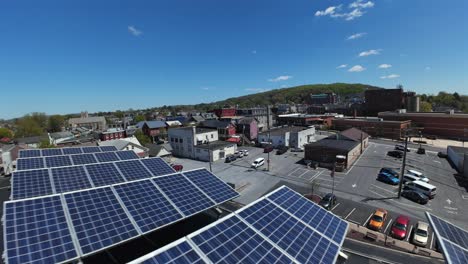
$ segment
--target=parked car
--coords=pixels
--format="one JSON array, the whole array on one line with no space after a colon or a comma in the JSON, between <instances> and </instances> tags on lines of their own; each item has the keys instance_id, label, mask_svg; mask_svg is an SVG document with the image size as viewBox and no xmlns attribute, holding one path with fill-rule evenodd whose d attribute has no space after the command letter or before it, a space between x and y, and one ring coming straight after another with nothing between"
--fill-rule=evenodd
<instances>
[{"instance_id":1,"label":"parked car","mask_svg":"<svg viewBox=\"0 0 468 264\"><path fill-rule=\"evenodd\" d=\"M380 172L384 172L392 175L395 177L399 178L399 173L393 169L392 168L384 167L385 168L381 168Z\"/></svg>"},{"instance_id":2,"label":"parked car","mask_svg":"<svg viewBox=\"0 0 468 264\"><path fill-rule=\"evenodd\" d=\"M335 195L331 193L327 193L321 200L319 204L320 205L324 208L328 210L331 210L336 204L337 203L337 199Z\"/></svg>"},{"instance_id":3,"label":"parked car","mask_svg":"<svg viewBox=\"0 0 468 264\"><path fill-rule=\"evenodd\" d=\"M243 154L244 156L248 156L249 154L248 150L247 150L243 149L245 150L239 150L244 153Z\"/></svg>"},{"instance_id":4,"label":"parked car","mask_svg":"<svg viewBox=\"0 0 468 264\"><path fill-rule=\"evenodd\" d=\"M401 194L401 196L402 196L412 201L416 202L420 204L425 204L429 201L429 197L421 192L420 192L416 190L403 190Z\"/></svg>"},{"instance_id":5,"label":"parked car","mask_svg":"<svg viewBox=\"0 0 468 264\"><path fill-rule=\"evenodd\" d=\"M229 163L236 160L238 158L234 155L228 155L227 157L226 155L225 162L228 163Z\"/></svg>"},{"instance_id":6,"label":"parked car","mask_svg":"<svg viewBox=\"0 0 468 264\"><path fill-rule=\"evenodd\" d=\"M173 164L172 167L176 172L182 171L183 169L183 165L177 164Z\"/></svg>"},{"instance_id":7,"label":"parked car","mask_svg":"<svg viewBox=\"0 0 468 264\"><path fill-rule=\"evenodd\" d=\"M304 150L300 148L291 148L290 151L293 152L304 152Z\"/></svg>"},{"instance_id":8,"label":"parked car","mask_svg":"<svg viewBox=\"0 0 468 264\"><path fill-rule=\"evenodd\" d=\"M271 146L265 146L264 149L264 153L268 153L273 151L273 147Z\"/></svg>"},{"instance_id":9,"label":"parked car","mask_svg":"<svg viewBox=\"0 0 468 264\"><path fill-rule=\"evenodd\" d=\"M399 184L400 180L396 177L390 174L385 172L382 172L378 174L377 180L390 184L395 185Z\"/></svg>"},{"instance_id":10,"label":"parked car","mask_svg":"<svg viewBox=\"0 0 468 264\"><path fill-rule=\"evenodd\" d=\"M405 146L404 145L400 145L399 144L395 145L395 150L404 151L405 151ZM409 152L410 152L410 149L408 148L406 148L406 151Z\"/></svg>"},{"instance_id":11,"label":"parked car","mask_svg":"<svg viewBox=\"0 0 468 264\"><path fill-rule=\"evenodd\" d=\"M410 222L409 218L408 217L403 215L399 215L396 219L391 228L390 234L393 238L400 239L405 239L408 234L408 229Z\"/></svg>"},{"instance_id":12,"label":"parked car","mask_svg":"<svg viewBox=\"0 0 468 264\"><path fill-rule=\"evenodd\" d=\"M242 158L244 155L243 151L235 151L234 154L236 157L237 158Z\"/></svg>"},{"instance_id":13,"label":"parked car","mask_svg":"<svg viewBox=\"0 0 468 264\"><path fill-rule=\"evenodd\" d=\"M251 165L251 167L256 168L260 167L260 166L264 165L264 163L265 159L263 158L257 158Z\"/></svg>"},{"instance_id":14,"label":"parked car","mask_svg":"<svg viewBox=\"0 0 468 264\"><path fill-rule=\"evenodd\" d=\"M424 247L427 245L428 239L428 234L429 224L425 222L419 221L418 221L416 225L415 225L413 238L412 239L412 243L416 245Z\"/></svg>"},{"instance_id":15,"label":"parked car","mask_svg":"<svg viewBox=\"0 0 468 264\"><path fill-rule=\"evenodd\" d=\"M419 179L421 181L428 183L429 181L429 179L423 175L424 174L416 170L409 169L408 171L407 169L407 173L411 175L413 175Z\"/></svg>"},{"instance_id":16,"label":"parked car","mask_svg":"<svg viewBox=\"0 0 468 264\"><path fill-rule=\"evenodd\" d=\"M437 190L436 186L430 184L419 180L411 182L409 182L404 185L403 189L406 190L414 190L422 193L432 199L434 198L437 192Z\"/></svg>"},{"instance_id":17,"label":"parked car","mask_svg":"<svg viewBox=\"0 0 468 264\"><path fill-rule=\"evenodd\" d=\"M369 224L368 222L368 227L371 229L379 231L381 230L386 220L388 213L386 210L379 208L380 209L376 209L376 210L370 219Z\"/></svg>"},{"instance_id":18,"label":"parked car","mask_svg":"<svg viewBox=\"0 0 468 264\"><path fill-rule=\"evenodd\" d=\"M443 152L438 152L437 156L440 158L447 158L447 153Z\"/></svg>"},{"instance_id":19,"label":"parked car","mask_svg":"<svg viewBox=\"0 0 468 264\"><path fill-rule=\"evenodd\" d=\"M280 155L286 153L288 149L288 147L284 146L280 146L282 147L279 147L276 153L278 155Z\"/></svg>"},{"instance_id":20,"label":"parked car","mask_svg":"<svg viewBox=\"0 0 468 264\"><path fill-rule=\"evenodd\" d=\"M416 181L420 179L418 177L411 174L404 174L402 178L403 184L407 184L405 183Z\"/></svg>"},{"instance_id":21,"label":"parked car","mask_svg":"<svg viewBox=\"0 0 468 264\"><path fill-rule=\"evenodd\" d=\"M403 152L396 150L392 150L394 151L388 151L387 154L389 156L397 158L403 158Z\"/></svg>"},{"instance_id":22,"label":"parked car","mask_svg":"<svg viewBox=\"0 0 468 264\"><path fill-rule=\"evenodd\" d=\"M419 148L418 149L416 153L419 154L425 154L425 149L421 147Z\"/></svg>"}]
</instances>

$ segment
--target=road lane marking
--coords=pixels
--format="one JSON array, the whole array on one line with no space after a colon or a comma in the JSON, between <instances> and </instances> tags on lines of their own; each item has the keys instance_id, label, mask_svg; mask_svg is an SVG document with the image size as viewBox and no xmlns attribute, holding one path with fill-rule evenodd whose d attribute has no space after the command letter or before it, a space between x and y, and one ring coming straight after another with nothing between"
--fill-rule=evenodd
<instances>
[{"instance_id":1,"label":"road lane marking","mask_svg":"<svg viewBox=\"0 0 468 264\"><path fill-rule=\"evenodd\" d=\"M356 209L357 208L353 208L344 218L345 219L347 219Z\"/></svg>"},{"instance_id":2,"label":"road lane marking","mask_svg":"<svg viewBox=\"0 0 468 264\"><path fill-rule=\"evenodd\" d=\"M373 214L374 213L371 213L364 223L363 226L366 226L368 221L369 221Z\"/></svg>"},{"instance_id":3,"label":"road lane marking","mask_svg":"<svg viewBox=\"0 0 468 264\"><path fill-rule=\"evenodd\" d=\"M435 162L441 164L441 162L437 160L433 160L433 162Z\"/></svg>"},{"instance_id":4,"label":"road lane marking","mask_svg":"<svg viewBox=\"0 0 468 264\"><path fill-rule=\"evenodd\" d=\"M458 208L451 207L447 206L444 206L445 209L450 210L458 210Z\"/></svg>"},{"instance_id":5,"label":"road lane marking","mask_svg":"<svg viewBox=\"0 0 468 264\"><path fill-rule=\"evenodd\" d=\"M409 231L405 240L408 242L409 240L409 238L413 228L413 227L411 224Z\"/></svg>"},{"instance_id":6,"label":"road lane marking","mask_svg":"<svg viewBox=\"0 0 468 264\"><path fill-rule=\"evenodd\" d=\"M411 205L399 202L395 200L392 200L393 202L402 206L410 207L421 210L427 210L432 211L432 209L430 208L428 208L420 206ZM371 190L368 191L374 194L383 198L387 198L389 197L380 194Z\"/></svg>"},{"instance_id":7,"label":"road lane marking","mask_svg":"<svg viewBox=\"0 0 468 264\"><path fill-rule=\"evenodd\" d=\"M391 218L388 223L385 229L384 230L384 234L387 234L387 230L388 228L391 224L393 220L392 218Z\"/></svg>"},{"instance_id":8,"label":"road lane marking","mask_svg":"<svg viewBox=\"0 0 468 264\"><path fill-rule=\"evenodd\" d=\"M293 174L298 170L302 168L299 167L297 168L288 174L288 176L294 176L291 174Z\"/></svg>"},{"instance_id":9,"label":"road lane marking","mask_svg":"<svg viewBox=\"0 0 468 264\"><path fill-rule=\"evenodd\" d=\"M332 211L340 205L340 203L339 203L335 205L331 210Z\"/></svg>"}]
</instances>

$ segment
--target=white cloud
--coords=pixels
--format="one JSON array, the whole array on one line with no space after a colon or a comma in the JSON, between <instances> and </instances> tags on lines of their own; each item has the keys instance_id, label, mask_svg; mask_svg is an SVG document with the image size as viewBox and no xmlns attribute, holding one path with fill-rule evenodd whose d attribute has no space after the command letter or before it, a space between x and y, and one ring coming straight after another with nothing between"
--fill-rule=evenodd
<instances>
[{"instance_id":1,"label":"white cloud","mask_svg":"<svg viewBox=\"0 0 468 264\"><path fill-rule=\"evenodd\" d=\"M340 65L337 67L335 68L337 69L346 68L347 66L347 64L344 64Z\"/></svg>"},{"instance_id":2,"label":"white cloud","mask_svg":"<svg viewBox=\"0 0 468 264\"><path fill-rule=\"evenodd\" d=\"M362 9L357 8L352 11L352 12L345 14L345 18L347 21L354 20L356 18L360 17L365 13L360 10Z\"/></svg>"},{"instance_id":3,"label":"white cloud","mask_svg":"<svg viewBox=\"0 0 468 264\"><path fill-rule=\"evenodd\" d=\"M317 11L315 14L315 16L325 16L329 15L331 16L335 14L336 14L336 10L339 10L341 7L341 5L337 6L331 6L322 11Z\"/></svg>"},{"instance_id":4,"label":"white cloud","mask_svg":"<svg viewBox=\"0 0 468 264\"><path fill-rule=\"evenodd\" d=\"M364 2L364 0L357 0L349 5L349 8L360 8L364 9L366 8L370 8L374 6L374 3L372 1Z\"/></svg>"},{"instance_id":5,"label":"white cloud","mask_svg":"<svg viewBox=\"0 0 468 264\"><path fill-rule=\"evenodd\" d=\"M347 40L352 40L360 38L367 34L368 33L362 32L361 33L357 33L352 35L347 38Z\"/></svg>"},{"instance_id":6,"label":"white cloud","mask_svg":"<svg viewBox=\"0 0 468 264\"><path fill-rule=\"evenodd\" d=\"M392 67L392 65L388 64L382 64L377 67L380 69L387 69Z\"/></svg>"},{"instance_id":7,"label":"white cloud","mask_svg":"<svg viewBox=\"0 0 468 264\"><path fill-rule=\"evenodd\" d=\"M380 54L380 50L376 50L372 49L373 50L364 51L359 54L359 57L361 57L373 55L378 55Z\"/></svg>"},{"instance_id":8,"label":"white cloud","mask_svg":"<svg viewBox=\"0 0 468 264\"><path fill-rule=\"evenodd\" d=\"M401 76L397 74L391 74L386 76L382 76L379 78L384 79L391 79L398 78Z\"/></svg>"},{"instance_id":9,"label":"white cloud","mask_svg":"<svg viewBox=\"0 0 468 264\"><path fill-rule=\"evenodd\" d=\"M365 68L360 65L356 65L352 67L347 71L352 72L361 72L367 69Z\"/></svg>"},{"instance_id":10,"label":"white cloud","mask_svg":"<svg viewBox=\"0 0 468 264\"><path fill-rule=\"evenodd\" d=\"M135 36L139 36L139 35L143 34L143 32L137 29L133 26L128 26L128 30L131 34Z\"/></svg>"},{"instance_id":11,"label":"white cloud","mask_svg":"<svg viewBox=\"0 0 468 264\"><path fill-rule=\"evenodd\" d=\"M274 82L284 81L292 78L292 76L281 76L277 77L273 79L270 79L267 81Z\"/></svg>"}]
</instances>

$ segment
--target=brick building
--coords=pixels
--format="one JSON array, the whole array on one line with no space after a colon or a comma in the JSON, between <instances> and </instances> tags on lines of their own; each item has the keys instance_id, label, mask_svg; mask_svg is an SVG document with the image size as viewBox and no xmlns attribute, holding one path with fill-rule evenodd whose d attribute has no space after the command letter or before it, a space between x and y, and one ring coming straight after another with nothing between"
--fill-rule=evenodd
<instances>
[{"instance_id":1,"label":"brick building","mask_svg":"<svg viewBox=\"0 0 468 264\"><path fill-rule=\"evenodd\" d=\"M328 126L331 126L331 120L336 116L332 115L320 115L298 114L287 114L285 115L279 115L276 119L277 125L279 126L284 125L305 126L316 125L320 125L324 124Z\"/></svg>"},{"instance_id":2,"label":"brick building","mask_svg":"<svg viewBox=\"0 0 468 264\"><path fill-rule=\"evenodd\" d=\"M386 121L392 120L393 121L403 121L410 120L413 127L421 128L423 135L431 135L460 140L464 139L468 139L468 114L450 112L444 113L428 112L430 113L416 112L407 112L401 111L397 112L382 112L377 115Z\"/></svg>"},{"instance_id":3,"label":"brick building","mask_svg":"<svg viewBox=\"0 0 468 264\"><path fill-rule=\"evenodd\" d=\"M398 88L396 89L384 89L366 90L365 93L366 111L368 116L376 116L379 112L388 111L393 111L397 109L404 109L404 102L403 89Z\"/></svg>"},{"instance_id":4,"label":"brick building","mask_svg":"<svg viewBox=\"0 0 468 264\"><path fill-rule=\"evenodd\" d=\"M405 129L409 129L411 125L411 121L407 120L403 121L385 121L381 119L377 118L344 118L342 119L338 118L332 120L332 128L336 130L342 131L351 128L357 128L365 132L374 137L381 137L395 139L399 139L403 137Z\"/></svg>"},{"instance_id":5,"label":"brick building","mask_svg":"<svg viewBox=\"0 0 468 264\"><path fill-rule=\"evenodd\" d=\"M236 114L236 109L234 108L218 108L220 109L215 109L212 111L216 116L220 118L228 116L235 116Z\"/></svg>"}]
</instances>

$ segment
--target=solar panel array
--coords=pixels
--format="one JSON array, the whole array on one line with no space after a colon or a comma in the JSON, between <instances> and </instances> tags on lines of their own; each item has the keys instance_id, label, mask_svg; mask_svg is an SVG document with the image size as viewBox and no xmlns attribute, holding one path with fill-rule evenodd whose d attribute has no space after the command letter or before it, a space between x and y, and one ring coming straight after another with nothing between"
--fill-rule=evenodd
<instances>
[{"instance_id":1,"label":"solar panel array","mask_svg":"<svg viewBox=\"0 0 468 264\"><path fill-rule=\"evenodd\" d=\"M468 263L468 233L467 231L448 222L430 213L426 212L428 218L440 244L443 250L447 263L452 264L459 264Z\"/></svg>"},{"instance_id":2,"label":"solar panel array","mask_svg":"<svg viewBox=\"0 0 468 264\"><path fill-rule=\"evenodd\" d=\"M39 157L46 156L68 155L72 154L93 153L100 152L117 151L117 148L113 146L90 146L86 147L82 147L60 148L36 149L29 149L19 150L19 158Z\"/></svg>"},{"instance_id":3,"label":"solar panel array","mask_svg":"<svg viewBox=\"0 0 468 264\"><path fill-rule=\"evenodd\" d=\"M134 151L130 150L120 151L80 154L79 154L48 156L28 158L21 158L17 159L16 170L25 170L43 168L62 167L67 166L89 164L107 162L123 160L138 159L139 157Z\"/></svg>"},{"instance_id":4,"label":"solar panel array","mask_svg":"<svg viewBox=\"0 0 468 264\"><path fill-rule=\"evenodd\" d=\"M83 189L108 185L156 176L170 174L176 171L161 158L150 158L148 159L142 159L118 161L103 163L92 164L42 169L17 171L13 172L11 179L11 199L14 200L34 197ZM147 169L146 163L158 164L159 171Z\"/></svg>"},{"instance_id":5,"label":"solar panel array","mask_svg":"<svg viewBox=\"0 0 468 264\"><path fill-rule=\"evenodd\" d=\"M178 173L107 186L46 196L6 202L4 204L4 231L5 239L4 243L6 263L29 263L33 262L50 263L66 262L89 255L184 219L192 215L193 211L186 212L179 205L193 203L192 196L188 196L183 192L194 189L201 190L202 186L189 180L183 173ZM197 207L198 212L204 211L218 204L210 194L199 191L201 195L196 197L210 202ZM221 193L231 193L231 197L226 196L226 201L240 196L226 184L217 187ZM210 182L201 184L210 184L219 180L205 169L198 169L197 174L205 173ZM193 253L187 253L186 260L192 263L197 261L192 261ZM179 188L171 188L165 185L169 182ZM167 181L168 177L175 180ZM173 201L172 197L178 198Z\"/></svg>"},{"instance_id":6,"label":"solar panel array","mask_svg":"<svg viewBox=\"0 0 468 264\"><path fill-rule=\"evenodd\" d=\"M337 216L313 203L287 187L283 186L264 197L222 219L211 224L206 227L136 260L130 263L270 263L335 263L347 232L348 224Z\"/></svg>"}]
</instances>

